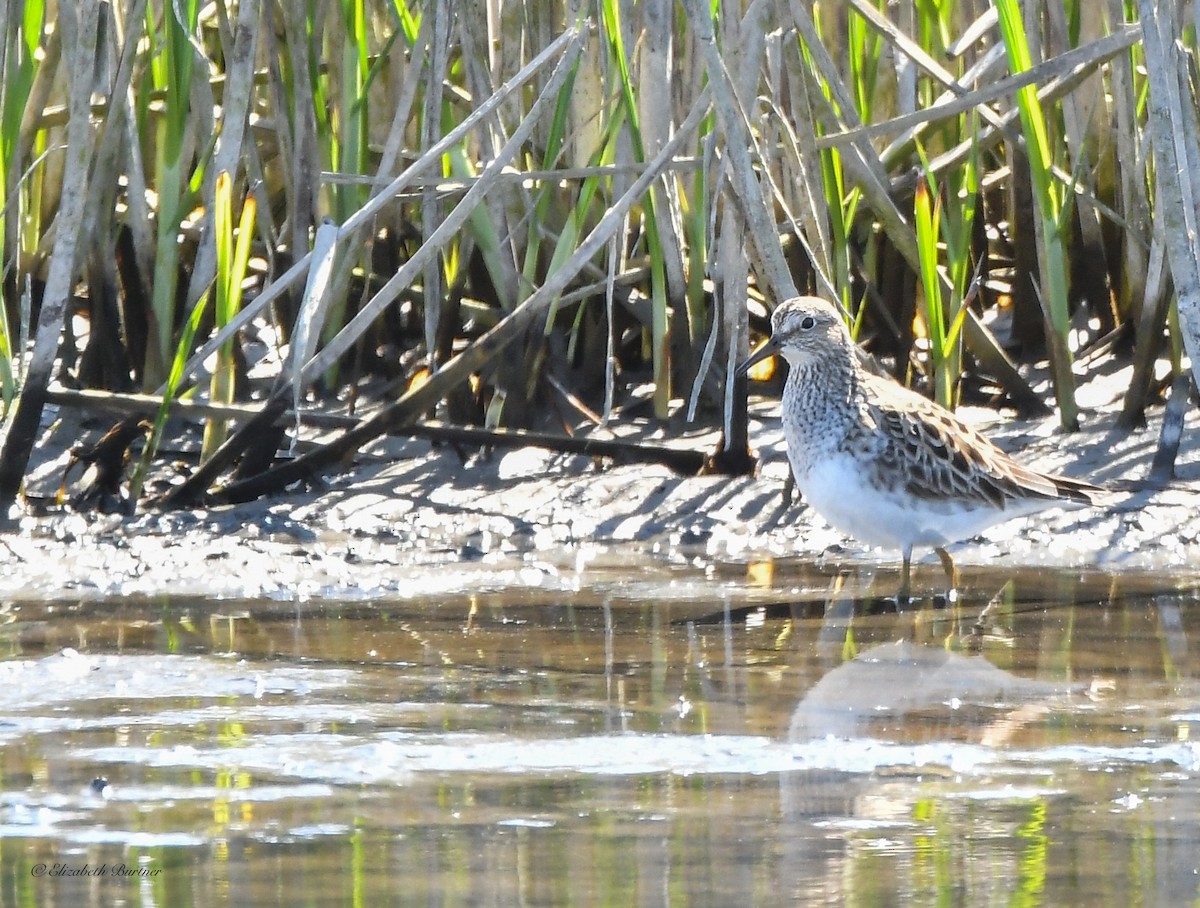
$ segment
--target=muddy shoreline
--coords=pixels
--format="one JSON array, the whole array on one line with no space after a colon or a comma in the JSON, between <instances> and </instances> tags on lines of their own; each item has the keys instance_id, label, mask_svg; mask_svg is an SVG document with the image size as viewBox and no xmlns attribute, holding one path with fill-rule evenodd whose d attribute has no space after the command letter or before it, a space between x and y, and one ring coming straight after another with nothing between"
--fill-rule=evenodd
<instances>
[{"instance_id":1,"label":"muddy shoreline","mask_svg":"<svg viewBox=\"0 0 1200 908\"><path fill-rule=\"evenodd\" d=\"M525 448L462 460L453 450L423 441L388 439L364 453L363 463L313 489L239 506L137 514L133 517L68 513L21 517L2 539L10 551L0 572L0 596L10 600L149 595L291 600L380 598L518 585L576 589L597 566L706 559L715 564L740 564L769 559L823 559L828 563L895 565L897 554L861 546L827 527L802 502L784 506L782 491L786 469L776 404L761 402L754 407L751 432L763 464L757 477L679 476L663 466L598 464L589 458ZM1175 483L1166 490L1121 495L1112 507L1087 511L1053 511L1009 522L951 549L960 566L997 565L1188 573L1200 565L1200 454L1192 443L1200 418L1189 412ZM1054 419L1016 423L984 409L964 414L1006 449L1038 468L1105 482L1145 478L1158 441L1157 421L1128 435L1115 429L1115 415L1091 416L1078 434L1059 434ZM43 459L30 482L31 490L50 491L60 476L66 449ZM686 442L710 450L718 436L700 432ZM937 563L929 553L921 553L922 564Z\"/></svg>"}]
</instances>

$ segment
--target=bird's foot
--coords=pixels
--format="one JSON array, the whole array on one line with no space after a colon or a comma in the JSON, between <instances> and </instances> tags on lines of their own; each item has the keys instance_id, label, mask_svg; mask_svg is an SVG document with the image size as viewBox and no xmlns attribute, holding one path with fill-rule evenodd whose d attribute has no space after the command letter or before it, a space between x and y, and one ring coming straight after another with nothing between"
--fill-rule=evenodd
<instances>
[{"instance_id":1,"label":"bird's foot","mask_svg":"<svg viewBox=\"0 0 1200 908\"><path fill-rule=\"evenodd\" d=\"M959 573L949 553L942 546L935 549L947 578L947 587L945 597L946 605L953 605L959 598L958 588L959 584Z\"/></svg>"}]
</instances>

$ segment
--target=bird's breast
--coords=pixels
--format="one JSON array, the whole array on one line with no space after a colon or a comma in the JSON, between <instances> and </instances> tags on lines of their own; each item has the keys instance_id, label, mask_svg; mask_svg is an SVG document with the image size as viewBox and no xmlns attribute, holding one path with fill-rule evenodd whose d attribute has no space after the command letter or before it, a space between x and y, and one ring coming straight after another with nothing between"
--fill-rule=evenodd
<instances>
[{"instance_id":1,"label":"bird's breast","mask_svg":"<svg viewBox=\"0 0 1200 908\"><path fill-rule=\"evenodd\" d=\"M845 449L849 438L854 434L854 409L845 396L837 397L818 377L795 371L789 378L782 401L782 423L789 461L798 481L808 474L813 466Z\"/></svg>"}]
</instances>

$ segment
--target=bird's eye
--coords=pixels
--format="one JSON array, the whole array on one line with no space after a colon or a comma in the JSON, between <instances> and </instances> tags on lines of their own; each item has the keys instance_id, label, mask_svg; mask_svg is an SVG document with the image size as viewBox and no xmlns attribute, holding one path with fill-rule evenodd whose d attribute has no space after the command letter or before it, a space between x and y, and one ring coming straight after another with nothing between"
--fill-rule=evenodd
<instances>
[{"instance_id":1,"label":"bird's eye","mask_svg":"<svg viewBox=\"0 0 1200 908\"><path fill-rule=\"evenodd\" d=\"M800 323L800 327L805 330L810 330L816 326L816 320L812 315L803 317Z\"/></svg>"}]
</instances>

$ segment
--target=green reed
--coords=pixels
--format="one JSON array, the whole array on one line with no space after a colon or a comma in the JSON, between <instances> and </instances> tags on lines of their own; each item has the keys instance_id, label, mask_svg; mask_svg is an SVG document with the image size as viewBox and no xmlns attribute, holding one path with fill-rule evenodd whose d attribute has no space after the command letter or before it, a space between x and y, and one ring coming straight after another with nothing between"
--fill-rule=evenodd
<instances>
[{"instance_id":1,"label":"green reed","mask_svg":"<svg viewBox=\"0 0 1200 908\"><path fill-rule=\"evenodd\" d=\"M0 36L9 49L6 56L4 76L0 89L0 261L7 261L10 255L20 256L22 249L36 249L41 230L39 185L31 186L23 175L19 153L22 142L22 127L40 60L39 50L45 19L44 2L25 2L21 18L7 19L7 29ZM22 338L13 334L7 306L0 304L0 395L3 399L3 411L6 415L17 392L14 358ZM38 130L37 144L44 153L45 142L44 131ZM23 241L33 237L33 247L26 247Z\"/></svg>"},{"instance_id":2,"label":"green reed","mask_svg":"<svg viewBox=\"0 0 1200 908\"><path fill-rule=\"evenodd\" d=\"M526 234L525 249L521 272L521 293L527 293L539 280L539 261L544 237L553 230L552 212L555 220L561 219L554 205L560 189L548 180L538 184ZM540 160L541 169L549 171L558 166L564 153L569 121L575 99L575 87L581 66L576 62L556 100L555 110L546 137L545 151ZM575 246L582 225L589 214L599 183L598 177L588 177L584 181L572 209L559 229L559 240L555 247L549 273L554 273L556 262L561 261L560 250L565 254ZM556 300L547 319L547 333L552 328L557 310ZM590 163L603 164L603 151L597 149Z\"/></svg>"},{"instance_id":3,"label":"green reed","mask_svg":"<svg viewBox=\"0 0 1200 908\"><path fill-rule=\"evenodd\" d=\"M325 168L331 174L352 176L370 173L370 88L398 37L403 33L402 27L395 30L382 49L375 66L371 62L371 43L376 36L365 5L359 0L339 0L334 9L308 6L305 16L304 60L291 60L292 66L305 65L309 68L316 139ZM361 256L347 256L335 268L329 308L323 328L323 340L328 341L345 325L352 269L366 266ZM341 225L367 201L367 187L353 180L326 185L317 197L324 214ZM328 373L329 381L337 383L337 366ZM317 29L323 15L326 29Z\"/></svg>"},{"instance_id":4,"label":"green reed","mask_svg":"<svg viewBox=\"0 0 1200 908\"><path fill-rule=\"evenodd\" d=\"M181 263L180 226L193 198L191 166L185 152L198 136L189 106L195 56L192 41L198 20L199 0L182 0L176 5L158 8L147 5L147 33L154 45L147 69L147 89L138 94L148 147L154 158L152 175L156 200L156 235L149 328L143 384L150 391L162 381L170 360L176 309L176 297ZM150 109L151 96L162 96L164 109L159 113Z\"/></svg>"},{"instance_id":5,"label":"green reed","mask_svg":"<svg viewBox=\"0 0 1200 908\"><path fill-rule=\"evenodd\" d=\"M1052 174L1055 158L1045 113L1034 85L1018 88L1016 100L1020 115L1039 220L1039 261L1041 273L1041 302L1051 329L1047 338L1061 425L1068 429L1078 428L1078 408L1075 398L1075 383L1069 339L1070 326L1068 281L1069 265L1066 244L1067 218L1070 211L1065 187ZM994 0L1011 71L1018 74L1032 68L1032 58L1018 0Z\"/></svg>"},{"instance_id":6,"label":"green reed","mask_svg":"<svg viewBox=\"0 0 1200 908\"><path fill-rule=\"evenodd\" d=\"M216 296L216 321L219 327L229 322L238 310L250 255L256 209L255 197L247 196L244 201L235 239L233 223L233 187L229 173L223 172L217 176L215 188L214 225L217 256L217 272L212 286L204 289L181 328L151 432L130 482L130 500L136 501L161 441L171 406L179 396L186 364L193 347L197 333L206 316L210 298ZM233 350L231 341L218 348L215 368L210 383L210 392L214 403L231 403L235 376ZM207 459L223 440L228 421L214 416L206 423L201 460Z\"/></svg>"},{"instance_id":7,"label":"green reed","mask_svg":"<svg viewBox=\"0 0 1200 908\"><path fill-rule=\"evenodd\" d=\"M247 195L243 203L240 219L235 232L233 212L233 184L229 174L223 171L216 180L214 220L217 265L214 316L216 329L220 329L233 320L241 305L243 283L247 272L256 214L256 202L253 195ZM213 403L228 404L233 402L236 376L233 338L218 349L210 384L210 398ZM214 417L206 422L200 460L205 462L224 441L227 433L227 420ZM183 349L184 359L191 349Z\"/></svg>"},{"instance_id":8,"label":"green reed","mask_svg":"<svg viewBox=\"0 0 1200 908\"><path fill-rule=\"evenodd\" d=\"M952 410L957 402L962 363L962 327L967 314L966 299L972 277L972 238L978 193L975 163L973 157L965 167L951 173L948 182L941 185L928 169L918 184L915 196L914 216L920 259L921 284L935 400Z\"/></svg>"},{"instance_id":9,"label":"green reed","mask_svg":"<svg viewBox=\"0 0 1200 908\"><path fill-rule=\"evenodd\" d=\"M852 285L853 265L851 259L855 216L861 197L860 191L848 183L845 176L842 152L834 147L820 151L820 173L826 204L830 247L829 251L831 271L829 277L844 312L852 312ZM868 85L863 75L869 67L863 65L860 58L852 65L855 98L862 104L869 107L874 85ZM800 51L807 67L816 68L809 48L801 42ZM821 80L821 91L832 105L833 95L826 80ZM851 34L862 34L857 29L849 28ZM818 133L827 132L825 128L818 127Z\"/></svg>"},{"instance_id":10,"label":"green reed","mask_svg":"<svg viewBox=\"0 0 1200 908\"><path fill-rule=\"evenodd\" d=\"M650 261L650 297L652 304L651 344L654 382L654 410L657 417L664 419L669 415L671 396L671 354L669 342L670 314L663 246L656 210L661 195L652 187L643 201L642 227L645 231L646 251ZM643 163L647 159L640 121L635 85L631 75L631 55L625 44L622 28L622 4L617 0L602 0L601 9L602 28L609 53L609 59L617 74L622 112L636 160Z\"/></svg>"},{"instance_id":11,"label":"green reed","mask_svg":"<svg viewBox=\"0 0 1200 908\"><path fill-rule=\"evenodd\" d=\"M1095 67L1104 92L1081 102L1076 132L1063 105L1078 91L1071 83L1037 97L1053 78L918 124L888 122L985 88L1006 76L1003 63L951 88L1003 41L1008 73L1029 70L1034 42L1043 58L1088 41L1089 6L1050 0L1035 20L1044 33L1025 35L1017 2L997 0L1000 28L982 21L971 40L963 37L990 6L981 0L903 4L856 0L842 4L777 4L778 17L736 19L728 5L706 4L755 146L754 174L780 233L828 234L792 261L796 285L836 295L870 345L905 366L914 300L928 333L932 395L951 406L964 362L1007 363L978 318L1003 293L1005 244L1012 239L1011 175L1001 142L1014 143L1015 127L995 123L1017 109L1035 196L1043 318L1020 333L1036 340L1045 324L1062 424L1076 422L1068 317L1069 276L1096 247L1072 245L1086 203L1092 231L1121 252L1106 264L1116 316L1138 321L1139 381L1151 388L1155 365L1180 356L1180 326L1156 298L1171 285L1151 274L1152 169L1145 160L1146 86L1138 47ZM224 275L243 237L259 237L266 291L311 249L317 224L353 222L375 192L489 99L566 26L567 5L497 2L488 19L447 0L309 0L258 19L247 129L225 170L256 196L254 229L223 221L236 243L217 253ZM596 3L585 55L509 166L541 175L502 173L452 237L422 259L422 268L341 347L341 364L356 350L365 370L411 377L440 343L449 355L513 312L570 261L595 223L671 131L707 79L688 16L677 3L653 21L645 4ZM522 352L475 375L482 404L494 387L540 395L548 364L590 390L603 386L608 407L650 376L655 417L673 416L678 385L696 389L691 401L713 402L726 358L713 352L740 332L738 312L722 311L720 268L771 305L761 265L746 237L721 235L729 210L757 202L732 185L711 110L686 155L704 165L667 172L629 213L626 227L567 285ZM111 47L135 32L128 110L95 102L91 117L137 138L116 166L116 209L101 221L134 234L115 285L130 379L156 389L209 325L226 324L219 283L201 303L200 286L212 269L211 153L225 131L223 98L236 3L149 0L142 30L122 27L134 4L113 0ZM7 408L16 393L14 315L27 287L35 312L60 199L64 69L41 1L33 0L3 22L6 50L0 96L0 243L6 307L0 314L0 393ZM401 192L373 210L371 226L339 242L324 346L450 215L453 198L477 182L538 93L531 82L466 131ZM255 318L287 343L296 317L296 297L280 290ZM1137 4L1108 2L1103 27L1114 33L1137 14ZM235 339L223 343L215 397L227 398ZM969 308L965 303L975 266L987 258L993 277ZM330 367L319 393L342 394L358 376ZM116 237L97 236L89 266L115 258ZM818 48L795 38L802 14L818 22ZM538 407L499 412L500 422L543 419ZM76 276L79 300L100 301Z\"/></svg>"},{"instance_id":12,"label":"green reed","mask_svg":"<svg viewBox=\"0 0 1200 908\"><path fill-rule=\"evenodd\" d=\"M172 402L178 398L183 379L184 368L198 331L205 317L211 294L211 288L204 291L183 323L156 413L151 433L143 449L142 455L130 481L130 501L137 501L153 459L161 442Z\"/></svg>"}]
</instances>

